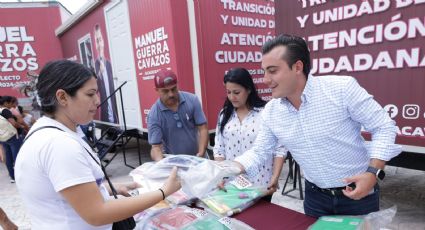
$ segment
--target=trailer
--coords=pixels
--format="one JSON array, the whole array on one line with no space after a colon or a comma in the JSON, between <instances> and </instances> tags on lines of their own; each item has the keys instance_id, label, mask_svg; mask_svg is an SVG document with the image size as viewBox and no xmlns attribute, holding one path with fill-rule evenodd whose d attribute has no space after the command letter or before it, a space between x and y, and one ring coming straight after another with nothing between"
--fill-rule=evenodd
<instances>
[{"instance_id":1,"label":"trailer","mask_svg":"<svg viewBox=\"0 0 425 230\"><path fill-rule=\"evenodd\" d=\"M22 98L26 98L13 89L13 81L29 81L25 74L28 70L37 72L48 60L63 58L79 62L94 70L102 81L97 83L105 88L99 91L103 103L95 122L100 126L124 126L136 130L142 136L147 137L147 114L158 96L154 89L153 77L160 69L169 68L177 73L180 90L195 93L200 100L207 118L209 131L213 137L219 111L226 97L222 81L225 71L233 67L244 67L252 74L260 96L265 100L270 100L270 90L263 84L260 47L277 33L288 33L303 36L307 41L311 50L314 75L335 74L354 76L376 99L397 123L398 131L397 143L403 145L403 153L389 163L409 168L425 170L425 112L424 74L425 58L424 51L425 21L423 17L425 5L423 0L382 0L350 1L302 0L297 1L275 0L91 0L76 13L65 20L63 10L59 3L50 3L42 7L27 3L2 4L0 8L0 60L4 63L5 56L14 59L24 55L24 60L13 60L19 72L2 73L0 79L3 94L7 93ZM33 15L41 8L55 11L41 13L37 20L21 15ZM3 48L11 42L17 43L18 54L11 48ZM5 37L9 38L5 45L1 39ZM363 133L366 139L370 138L369 134ZM34 52L24 44L30 44Z\"/></svg>"},{"instance_id":2,"label":"trailer","mask_svg":"<svg viewBox=\"0 0 425 230\"><path fill-rule=\"evenodd\" d=\"M150 108L157 98L152 79L155 73L164 68L169 68L177 73L180 90L188 91L197 94L207 118L210 132L214 132L218 114L226 96L222 81L225 71L233 67L242 66L250 70L254 77L261 96L266 98L270 97L270 92L262 82L262 71L259 64L261 57L260 48L264 42L274 36L274 1L249 0L244 2L242 10L236 9L224 1L176 0L155 0L109 1L96 0L91 2L68 21L56 30L56 34L62 45L64 57L90 66L100 56L94 27L100 27L104 44L104 58L112 63L112 83L117 87L126 82L122 90L123 110L118 109L118 124L122 123L125 117L126 124L130 127L139 129L143 133L147 133L147 116ZM99 123L109 123L104 119L99 119ZM121 101L118 94L116 102ZM93 54L85 57L84 53Z\"/></svg>"}]
</instances>

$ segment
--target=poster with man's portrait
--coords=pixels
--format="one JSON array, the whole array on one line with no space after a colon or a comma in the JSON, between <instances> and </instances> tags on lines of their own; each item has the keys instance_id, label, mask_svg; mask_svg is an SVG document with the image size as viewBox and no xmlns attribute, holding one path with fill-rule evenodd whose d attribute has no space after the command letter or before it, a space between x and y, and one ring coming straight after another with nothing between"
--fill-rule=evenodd
<instances>
[{"instance_id":1,"label":"poster with man's portrait","mask_svg":"<svg viewBox=\"0 0 425 230\"><path fill-rule=\"evenodd\" d=\"M101 102L100 109L100 120L105 122L112 123L118 123L118 117L116 97L114 93L115 89L115 84L113 76L113 71L112 66L109 55L109 52L107 52L107 44L106 37L103 32L105 30L100 24L95 24L93 28L94 44L96 52L96 55L94 59L94 69L97 76L98 90Z\"/></svg>"}]
</instances>

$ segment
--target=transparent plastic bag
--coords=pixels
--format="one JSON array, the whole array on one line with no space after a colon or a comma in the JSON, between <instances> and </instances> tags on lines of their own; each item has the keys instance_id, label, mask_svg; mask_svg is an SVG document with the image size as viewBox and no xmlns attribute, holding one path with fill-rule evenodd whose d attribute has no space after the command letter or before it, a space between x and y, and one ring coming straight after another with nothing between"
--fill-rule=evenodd
<instances>
[{"instance_id":1,"label":"transparent plastic bag","mask_svg":"<svg viewBox=\"0 0 425 230\"><path fill-rule=\"evenodd\" d=\"M166 199L170 204L175 205L189 205L195 202L197 198L196 197L192 197L187 194L181 189L176 192L166 197Z\"/></svg>"},{"instance_id":2,"label":"transparent plastic bag","mask_svg":"<svg viewBox=\"0 0 425 230\"><path fill-rule=\"evenodd\" d=\"M130 173L130 174L137 183L141 180L145 180L147 184L156 184L163 183L168 177L174 165L178 167L178 171L177 173L180 178L183 192L191 198L196 197L200 197L212 190L216 188L217 184L221 182L224 177L228 177L238 175L241 171L235 162L231 161L225 161L219 162L193 156L185 155L172 155L174 156L169 156L153 164L137 168Z\"/></svg>"},{"instance_id":3,"label":"transparent plastic bag","mask_svg":"<svg viewBox=\"0 0 425 230\"><path fill-rule=\"evenodd\" d=\"M218 184L222 182L223 178L232 177L241 173L240 168L234 162L230 161L226 161L220 162L209 160L205 160L199 164L194 167L189 168L187 171L180 172L179 175L181 179L182 188L184 192L191 196L197 197L201 197L205 194L215 189Z\"/></svg>"},{"instance_id":4,"label":"transparent plastic bag","mask_svg":"<svg viewBox=\"0 0 425 230\"><path fill-rule=\"evenodd\" d=\"M343 216L345 215L337 216L325 216L321 217L312 225L307 230L323 230L321 229L334 230L340 229L349 230L378 230L390 224L397 211L397 207L393 205L393 207L375 212L370 213L364 216Z\"/></svg>"},{"instance_id":5,"label":"transparent plastic bag","mask_svg":"<svg viewBox=\"0 0 425 230\"><path fill-rule=\"evenodd\" d=\"M153 206L141 212L136 214L133 216L136 222L143 222L150 218L150 217L163 210L169 209L171 207L169 203L166 201L161 201L159 202Z\"/></svg>"},{"instance_id":6,"label":"transparent plastic bag","mask_svg":"<svg viewBox=\"0 0 425 230\"><path fill-rule=\"evenodd\" d=\"M205 216L204 216L196 221L193 222L187 226L181 229L184 230L237 230L253 230L255 229L245 223L236 219L228 217L218 217L214 215L210 214Z\"/></svg>"},{"instance_id":7,"label":"transparent plastic bag","mask_svg":"<svg viewBox=\"0 0 425 230\"><path fill-rule=\"evenodd\" d=\"M170 155L153 164L151 167L147 168L141 172L144 177L150 179L165 179L169 176L171 171L174 166L178 167L178 172L180 173L194 167L207 160L205 159L194 156L188 155Z\"/></svg>"},{"instance_id":8,"label":"transparent plastic bag","mask_svg":"<svg viewBox=\"0 0 425 230\"><path fill-rule=\"evenodd\" d=\"M215 213L222 216L230 216L240 212L251 206L262 197L266 195L268 189L264 186L253 186L253 184L247 180L244 176L241 175L236 178L225 185L224 190L220 189L216 189L209 193L204 197L200 199L207 207L209 209Z\"/></svg>"},{"instance_id":9,"label":"transparent plastic bag","mask_svg":"<svg viewBox=\"0 0 425 230\"><path fill-rule=\"evenodd\" d=\"M157 212L145 219L144 222L137 225L137 229L144 230L175 230L179 229L186 230L208 230L212 229L217 230L253 230L253 228L241 221L231 218L217 216L210 212L196 208L191 208L184 206L177 206L175 207L163 210Z\"/></svg>"},{"instance_id":10,"label":"transparent plastic bag","mask_svg":"<svg viewBox=\"0 0 425 230\"><path fill-rule=\"evenodd\" d=\"M383 228L391 223L397 211L397 206L395 205L390 208L389 208L375 212L370 213L364 217L365 223L365 229L376 230Z\"/></svg>"},{"instance_id":11,"label":"transparent plastic bag","mask_svg":"<svg viewBox=\"0 0 425 230\"><path fill-rule=\"evenodd\" d=\"M133 181L141 185L141 187L139 190L139 194L143 193L141 192L146 192L154 190L150 186L143 174L146 170L153 166L155 164L152 162L146 162L131 171L130 170L129 177L130 175L133 179ZM156 187L156 185L152 185L152 187ZM157 181L158 184L161 181ZM160 186L162 185L161 183Z\"/></svg>"},{"instance_id":12,"label":"transparent plastic bag","mask_svg":"<svg viewBox=\"0 0 425 230\"><path fill-rule=\"evenodd\" d=\"M208 215L207 212L199 209L191 208L184 206L177 206L172 208L158 212L145 221L146 222L137 229L150 230L174 230L181 229L200 219L204 216Z\"/></svg>"},{"instance_id":13,"label":"transparent plastic bag","mask_svg":"<svg viewBox=\"0 0 425 230\"><path fill-rule=\"evenodd\" d=\"M134 178L141 177L143 178L143 175L145 171L146 171L156 163L154 162L146 162L141 165L130 171L129 175Z\"/></svg>"},{"instance_id":14,"label":"transparent plastic bag","mask_svg":"<svg viewBox=\"0 0 425 230\"><path fill-rule=\"evenodd\" d=\"M140 166L130 172L130 176L132 176L134 181L141 185L141 188L137 188L139 195L150 191L155 191L162 187L168 177L151 179L149 178L145 178L144 173L156 164L148 161L141 166ZM189 204L193 203L196 199L196 197L190 196L181 190L181 189L176 192L166 197L166 201L171 205L178 205Z\"/></svg>"}]
</instances>

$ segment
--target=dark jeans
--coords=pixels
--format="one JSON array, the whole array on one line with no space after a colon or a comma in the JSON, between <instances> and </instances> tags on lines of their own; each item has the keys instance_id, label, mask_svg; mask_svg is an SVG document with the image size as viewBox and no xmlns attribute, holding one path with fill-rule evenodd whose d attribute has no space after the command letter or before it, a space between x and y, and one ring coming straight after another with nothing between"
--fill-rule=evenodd
<instances>
[{"instance_id":1,"label":"dark jeans","mask_svg":"<svg viewBox=\"0 0 425 230\"><path fill-rule=\"evenodd\" d=\"M336 195L329 194L319 190L319 188L306 180L305 183L305 193L304 208L305 214L311 216L315 217L319 217L327 215L363 215L367 214L371 212L379 211L379 188L378 183L375 187L373 193L359 200L354 200L349 198L342 194Z\"/></svg>"},{"instance_id":2,"label":"dark jeans","mask_svg":"<svg viewBox=\"0 0 425 230\"><path fill-rule=\"evenodd\" d=\"M5 152L6 160L6 164L10 178L14 180L15 179L14 174L14 165L19 151L22 144L22 139L23 138L14 136L5 142L0 143L3 145Z\"/></svg>"}]
</instances>

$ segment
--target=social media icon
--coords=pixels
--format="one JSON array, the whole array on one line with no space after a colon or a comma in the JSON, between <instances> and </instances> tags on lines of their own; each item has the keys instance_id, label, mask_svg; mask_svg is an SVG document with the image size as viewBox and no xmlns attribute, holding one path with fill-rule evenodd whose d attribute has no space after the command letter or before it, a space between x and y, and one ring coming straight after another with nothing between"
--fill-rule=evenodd
<instances>
[{"instance_id":1,"label":"social media icon","mask_svg":"<svg viewBox=\"0 0 425 230\"><path fill-rule=\"evenodd\" d=\"M384 107L384 108L387 112L390 117L391 118L395 118L398 114L398 110L397 106L396 106L393 104L389 104Z\"/></svg>"},{"instance_id":2,"label":"social media icon","mask_svg":"<svg viewBox=\"0 0 425 230\"><path fill-rule=\"evenodd\" d=\"M419 117L420 109L418 105L416 104L407 104L403 106L403 115L402 113L403 118L408 119L417 119Z\"/></svg>"}]
</instances>

